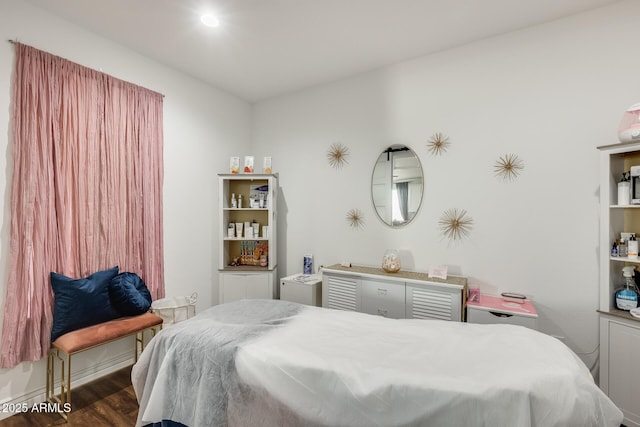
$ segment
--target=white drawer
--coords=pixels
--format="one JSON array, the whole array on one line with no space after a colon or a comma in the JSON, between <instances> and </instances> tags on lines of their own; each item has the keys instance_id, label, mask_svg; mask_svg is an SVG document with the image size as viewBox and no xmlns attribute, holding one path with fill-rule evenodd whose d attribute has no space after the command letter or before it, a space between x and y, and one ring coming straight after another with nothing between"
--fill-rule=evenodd
<instances>
[{"instance_id":1,"label":"white drawer","mask_svg":"<svg viewBox=\"0 0 640 427\"><path fill-rule=\"evenodd\" d=\"M362 312L397 319L405 317L405 286L403 282L399 284L373 280L363 280L361 284L362 294Z\"/></svg>"},{"instance_id":2,"label":"white drawer","mask_svg":"<svg viewBox=\"0 0 640 427\"><path fill-rule=\"evenodd\" d=\"M467 306L467 320L469 323L486 324L507 324L524 326L533 329L537 329L535 317L529 317L516 314L505 313L498 311L491 311L470 306Z\"/></svg>"}]
</instances>

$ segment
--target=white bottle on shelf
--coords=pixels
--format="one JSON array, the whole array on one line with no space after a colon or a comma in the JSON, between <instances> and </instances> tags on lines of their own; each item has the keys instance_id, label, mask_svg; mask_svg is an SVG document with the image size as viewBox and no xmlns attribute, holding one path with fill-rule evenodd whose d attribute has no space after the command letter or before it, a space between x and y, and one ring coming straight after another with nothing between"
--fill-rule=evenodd
<instances>
[{"instance_id":1,"label":"white bottle on shelf","mask_svg":"<svg viewBox=\"0 0 640 427\"><path fill-rule=\"evenodd\" d=\"M631 235L631 236L628 241L627 253L629 258L638 258L638 242L636 239L635 235Z\"/></svg>"},{"instance_id":2,"label":"white bottle on shelf","mask_svg":"<svg viewBox=\"0 0 640 427\"><path fill-rule=\"evenodd\" d=\"M630 197L631 189L630 182L627 177L627 173L623 173L622 179L617 186L617 204L621 206L628 206L630 203Z\"/></svg>"}]
</instances>

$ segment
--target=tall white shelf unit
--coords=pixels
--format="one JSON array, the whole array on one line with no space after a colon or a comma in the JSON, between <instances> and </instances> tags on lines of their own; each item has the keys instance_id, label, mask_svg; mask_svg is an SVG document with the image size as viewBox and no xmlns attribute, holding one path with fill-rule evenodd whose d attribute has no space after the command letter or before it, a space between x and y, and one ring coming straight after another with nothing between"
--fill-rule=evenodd
<instances>
[{"instance_id":1,"label":"tall white shelf unit","mask_svg":"<svg viewBox=\"0 0 640 427\"><path fill-rule=\"evenodd\" d=\"M219 185L219 302L223 303L246 298L259 298L268 299L277 297L277 212L278 177L274 174L219 174ZM240 257L242 249L249 243L266 243L268 247L267 266L254 265L231 265L233 260ZM227 231L230 223L237 223L254 222L259 222L260 230L259 236L253 238L241 237L229 237ZM253 208L249 206L251 188L268 186L267 195L267 206L262 208ZM231 200L233 194L237 197L242 194L243 204L242 208L232 207ZM268 226L268 234L263 236L263 226Z\"/></svg>"},{"instance_id":2,"label":"tall white shelf unit","mask_svg":"<svg viewBox=\"0 0 640 427\"><path fill-rule=\"evenodd\" d=\"M640 165L640 142L621 143L597 147L600 151L600 248L599 252L600 274L599 282L600 350L600 387L624 413L625 419L624 424L628 427L640 427L640 369L638 364L640 360L640 319L635 318L626 311L616 309L614 292L623 282L621 270L625 265L635 265L637 270L636 274L640 274L640 259L631 259L627 257L611 257L611 248L615 239L620 238L620 232L637 232L640 236L640 205L617 205L617 185L624 171L629 171L631 166Z\"/></svg>"}]
</instances>

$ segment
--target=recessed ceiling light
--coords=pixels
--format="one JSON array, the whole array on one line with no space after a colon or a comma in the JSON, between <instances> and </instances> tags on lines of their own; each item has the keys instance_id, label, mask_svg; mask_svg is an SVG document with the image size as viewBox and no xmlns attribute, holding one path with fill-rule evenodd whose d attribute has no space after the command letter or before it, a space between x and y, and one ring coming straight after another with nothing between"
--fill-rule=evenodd
<instances>
[{"instance_id":1,"label":"recessed ceiling light","mask_svg":"<svg viewBox=\"0 0 640 427\"><path fill-rule=\"evenodd\" d=\"M218 27L220 23L217 17L211 14L205 14L201 16L201 22L205 25L209 27Z\"/></svg>"}]
</instances>

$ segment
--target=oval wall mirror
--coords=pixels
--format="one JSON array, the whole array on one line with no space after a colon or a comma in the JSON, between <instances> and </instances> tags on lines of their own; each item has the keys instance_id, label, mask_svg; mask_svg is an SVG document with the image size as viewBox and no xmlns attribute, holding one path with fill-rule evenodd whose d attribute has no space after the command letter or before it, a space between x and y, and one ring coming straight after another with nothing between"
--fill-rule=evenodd
<instances>
[{"instance_id":1,"label":"oval wall mirror","mask_svg":"<svg viewBox=\"0 0 640 427\"><path fill-rule=\"evenodd\" d=\"M386 224L391 227L398 227L408 224L415 216L419 210L422 202L424 180L422 167L419 158L411 149L403 145L392 145L383 151L378 158L373 170L371 185L372 201L378 217Z\"/></svg>"}]
</instances>

